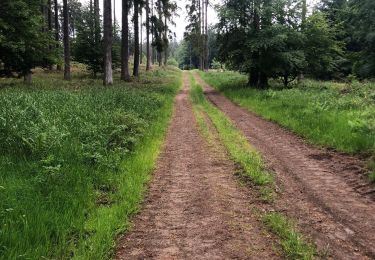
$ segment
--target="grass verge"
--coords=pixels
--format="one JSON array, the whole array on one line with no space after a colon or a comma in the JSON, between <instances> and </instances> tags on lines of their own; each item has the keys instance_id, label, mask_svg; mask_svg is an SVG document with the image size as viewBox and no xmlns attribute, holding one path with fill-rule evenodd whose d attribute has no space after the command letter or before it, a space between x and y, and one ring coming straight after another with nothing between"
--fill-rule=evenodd
<instances>
[{"instance_id":1,"label":"grass verge","mask_svg":"<svg viewBox=\"0 0 375 260\"><path fill-rule=\"evenodd\" d=\"M101 86L101 80L92 79L78 72L74 74L74 79L70 82L61 81L61 74L36 72L32 86L25 86L13 79L4 80L0 88L0 183L0 259L110 259L114 247L116 235L127 228L129 217L137 211L165 135L172 111L174 97L181 84L181 74L179 70L167 69L143 73L139 80L125 84L117 78L114 86L106 88Z\"/></svg>"},{"instance_id":2,"label":"grass verge","mask_svg":"<svg viewBox=\"0 0 375 260\"><path fill-rule=\"evenodd\" d=\"M260 115L268 120L274 121L302 136L312 143L334 148L340 151L351 153L363 153L375 155L375 84L355 82L351 84L306 80L299 84L287 89L281 87L275 82L271 82L271 89L262 90L246 87L247 76L234 72L213 72L199 72L202 78L225 95L234 102ZM369 177L374 179L374 172ZM370 167L373 172L375 167ZM373 160L371 164L375 164Z\"/></svg>"},{"instance_id":3,"label":"grass verge","mask_svg":"<svg viewBox=\"0 0 375 260\"><path fill-rule=\"evenodd\" d=\"M236 129L233 125L221 111L208 102L204 95L202 88L197 84L191 75L191 80L192 88L190 93L194 111L198 124L203 134L210 143L214 138L204 119L204 113L206 113L214 125L222 142L232 158L236 163L240 164L243 169L242 174L251 180L259 189L261 197L266 201L271 202L274 197L274 181L273 176L264 169L264 164L260 154L250 145L245 137L240 131ZM280 213L265 214L261 217L266 226L275 234L279 237L281 247L286 257L290 259L312 259L316 253L315 246L306 242L303 236L296 229L292 221Z\"/></svg>"}]
</instances>

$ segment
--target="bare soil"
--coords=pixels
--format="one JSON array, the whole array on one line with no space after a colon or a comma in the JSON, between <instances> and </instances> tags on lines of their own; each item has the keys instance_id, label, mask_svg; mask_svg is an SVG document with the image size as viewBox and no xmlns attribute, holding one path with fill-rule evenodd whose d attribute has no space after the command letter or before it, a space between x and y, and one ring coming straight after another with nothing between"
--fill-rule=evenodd
<instances>
[{"instance_id":1,"label":"bare soil","mask_svg":"<svg viewBox=\"0 0 375 260\"><path fill-rule=\"evenodd\" d=\"M140 213L133 221L133 226L129 233L119 239L116 259L280 259L280 255L274 251L275 243L273 236L267 233L257 219L255 208L257 204L256 197L252 191L246 187L241 187L234 176L235 166L223 153L210 147L204 140L199 132L193 113L189 95L189 78L184 73L184 85L183 89L176 98L174 115L166 137L166 141L151 183L148 194Z\"/></svg>"},{"instance_id":2,"label":"bare soil","mask_svg":"<svg viewBox=\"0 0 375 260\"><path fill-rule=\"evenodd\" d=\"M305 141L274 123L265 120L233 103L206 83L196 74L196 79L204 88L205 94L211 102L224 112L245 135L251 144L262 153L270 170L275 171L278 187L278 197L273 205L276 209L298 220L299 228L314 239L323 254L322 258L345 259L375 259L375 223L374 186L368 183L363 177L364 166L363 161L355 157L314 147L306 143Z\"/></svg>"}]
</instances>

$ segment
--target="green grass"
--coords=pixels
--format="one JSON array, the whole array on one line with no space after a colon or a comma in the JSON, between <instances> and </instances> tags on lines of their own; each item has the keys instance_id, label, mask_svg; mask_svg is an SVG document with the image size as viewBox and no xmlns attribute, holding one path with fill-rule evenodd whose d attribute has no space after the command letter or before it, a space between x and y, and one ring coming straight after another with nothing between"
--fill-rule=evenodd
<instances>
[{"instance_id":1,"label":"green grass","mask_svg":"<svg viewBox=\"0 0 375 260\"><path fill-rule=\"evenodd\" d=\"M371 182L375 183L375 160L373 157L373 159L369 161L368 166L368 167L370 170L371 171L369 175L369 178Z\"/></svg>"},{"instance_id":2,"label":"green grass","mask_svg":"<svg viewBox=\"0 0 375 260\"><path fill-rule=\"evenodd\" d=\"M332 147L345 152L375 152L375 84L356 84L348 85L330 82L306 81L300 85L289 89L272 88L267 90L258 90L246 87L246 77L238 73L230 72L213 72L205 73L201 72L201 76L210 84L218 89L235 102L266 118L277 122L304 136L315 143Z\"/></svg>"},{"instance_id":3,"label":"green grass","mask_svg":"<svg viewBox=\"0 0 375 260\"><path fill-rule=\"evenodd\" d=\"M273 176L264 169L264 164L260 155L248 142L245 136L238 130L234 126L223 113L206 100L201 87L195 82L193 77L191 75L191 82L192 86L191 93L191 98L198 123L204 135L209 137L209 130L205 124L204 119L200 112L206 112L218 132L220 139L234 161L241 165L243 177L249 178L253 184L257 186L261 192L262 197L266 200L271 200L273 196L274 181Z\"/></svg>"},{"instance_id":4,"label":"green grass","mask_svg":"<svg viewBox=\"0 0 375 260\"><path fill-rule=\"evenodd\" d=\"M68 258L85 259L103 259L110 258L115 244L115 237L120 232L126 230L130 216L136 212L158 155L172 111L174 97L181 83L180 71L169 69L143 73L141 79L129 84L123 84L117 79L114 87L102 88L100 80L95 80L77 72L72 82L62 82L60 74L35 73L33 86L25 86L14 80L2 80L0 87L0 191L0 259L64 259Z\"/></svg>"},{"instance_id":5,"label":"green grass","mask_svg":"<svg viewBox=\"0 0 375 260\"><path fill-rule=\"evenodd\" d=\"M306 80L300 84L288 89L282 88L275 82L270 83L273 87L264 91L246 87L247 76L233 72L199 72L203 79L223 93L234 102L260 115L266 119L274 121L283 126L304 137L309 141L315 144L334 148L340 151L351 153L365 153L375 155L375 83L362 83L356 82L349 84ZM375 166L370 169L375 172ZM369 177L374 179L374 173Z\"/></svg>"},{"instance_id":6,"label":"green grass","mask_svg":"<svg viewBox=\"0 0 375 260\"><path fill-rule=\"evenodd\" d=\"M314 259L314 257L317 253L315 246L311 244L306 242L303 236L295 229L295 225L288 219L279 213L269 213L264 216L263 220L267 227L280 238L280 244L285 254L288 259L303 259L305 260Z\"/></svg>"}]
</instances>

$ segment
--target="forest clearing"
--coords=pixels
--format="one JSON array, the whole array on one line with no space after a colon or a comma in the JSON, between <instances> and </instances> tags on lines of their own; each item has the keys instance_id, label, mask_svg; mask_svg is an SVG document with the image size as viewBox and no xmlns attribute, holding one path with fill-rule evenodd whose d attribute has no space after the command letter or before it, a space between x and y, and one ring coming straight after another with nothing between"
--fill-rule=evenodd
<instances>
[{"instance_id":1,"label":"forest clearing","mask_svg":"<svg viewBox=\"0 0 375 260\"><path fill-rule=\"evenodd\" d=\"M1 0L0 5L0 259L375 259L375 53L373 48L375 40L375 3L371 0L182 0Z\"/></svg>"}]
</instances>

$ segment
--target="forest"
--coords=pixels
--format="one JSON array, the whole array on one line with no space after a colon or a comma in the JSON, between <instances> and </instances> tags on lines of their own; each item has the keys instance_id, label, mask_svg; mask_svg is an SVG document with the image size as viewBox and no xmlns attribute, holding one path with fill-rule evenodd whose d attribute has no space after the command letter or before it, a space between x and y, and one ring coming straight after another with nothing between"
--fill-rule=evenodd
<instances>
[{"instance_id":1,"label":"forest","mask_svg":"<svg viewBox=\"0 0 375 260\"><path fill-rule=\"evenodd\" d=\"M375 258L375 30L375 0L0 0L0 259L371 259Z\"/></svg>"}]
</instances>

